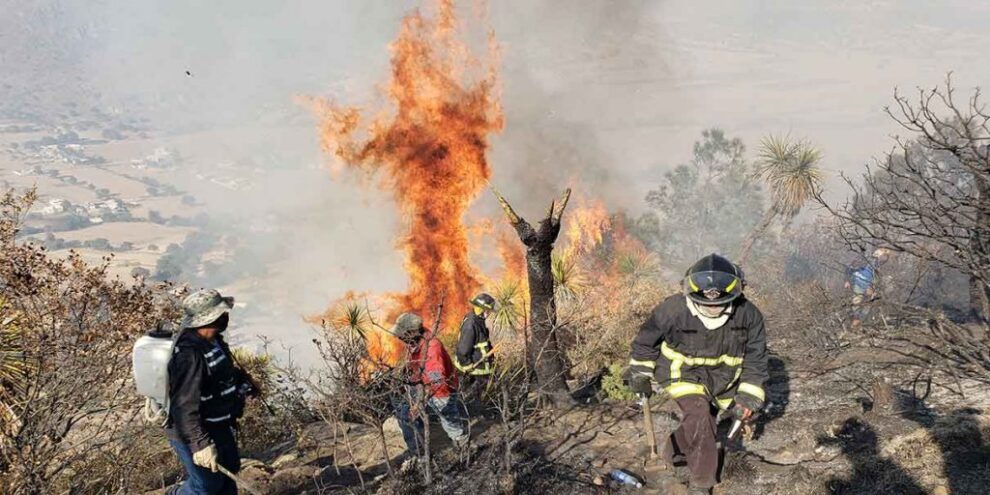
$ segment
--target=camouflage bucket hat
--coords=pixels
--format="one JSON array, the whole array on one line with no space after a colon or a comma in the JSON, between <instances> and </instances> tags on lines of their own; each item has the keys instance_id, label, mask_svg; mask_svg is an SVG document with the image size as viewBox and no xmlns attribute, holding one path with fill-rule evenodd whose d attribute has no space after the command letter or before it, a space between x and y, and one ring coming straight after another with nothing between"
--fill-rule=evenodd
<instances>
[{"instance_id":1,"label":"camouflage bucket hat","mask_svg":"<svg viewBox=\"0 0 990 495\"><path fill-rule=\"evenodd\" d=\"M423 322L422 318L416 314L407 312L399 315L391 331L393 335L403 341L410 333L417 331L422 328Z\"/></svg>"},{"instance_id":2,"label":"camouflage bucket hat","mask_svg":"<svg viewBox=\"0 0 990 495\"><path fill-rule=\"evenodd\" d=\"M234 301L234 297L223 297L217 290L211 289L205 289L196 292L186 297L183 301L182 305L184 313L182 328L198 328L209 324L215 321L233 308Z\"/></svg>"}]
</instances>

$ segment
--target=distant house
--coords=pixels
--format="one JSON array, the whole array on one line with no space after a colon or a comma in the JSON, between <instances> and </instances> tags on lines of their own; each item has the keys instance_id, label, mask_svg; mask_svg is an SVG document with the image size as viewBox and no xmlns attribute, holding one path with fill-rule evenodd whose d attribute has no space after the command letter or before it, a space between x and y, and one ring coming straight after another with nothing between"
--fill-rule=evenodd
<instances>
[{"instance_id":1,"label":"distant house","mask_svg":"<svg viewBox=\"0 0 990 495\"><path fill-rule=\"evenodd\" d=\"M249 179L241 177L236 178L222 177L217 177L209 179L212 183L230 190L241 190L251 185L251 181Z\"/></svg>"},{"instance_id":2,"label":"distant house","mask_svg":"<svg viewBox=\"0 0 990 495\"><path fill-rule=\"evenodd\" d=\"M122 201L115 198L110 198L100 201L87 203L86 210L89 214L94 215L102 213L119 213L127 211L127 205Z\"/></svg>"},{"instance_id":3,"label":"distant house","mask_svg":"<svg viewBox=\"0 0 990 495\"><path fill-rule=\"evenodd\" d=\"M57 215L68 211L72 206L70 202L61 198L54 198L48 201L50 202L40 209L40 213L46 216Z\"/></svg>"},{"instance_id":4,"label":"distant house","mask_svg":"<svg viewBox=\"0 0 990 495\"><path fill-rule=\"evenodd\" d=\"M141 159L135 159L131 161L131 166L136 169L143 169L152 168L165 169L170 168L176 164L179 160L178 154L174 151L166 148L157 148L152 153Z\"/></svg>"},{"instance_id":5,"label":"distant house","mask_svg":"<svg viewBox=\"0 0 990 495\"><path fill-rule=\"evenodd\" d=\"M72 165L82 165L103 163L105 160L99 157L91 156L86 153L84 146L77 144L49 144L40 146L36 156L50 162L60 162Z\"/></svg>"}]
</instances>

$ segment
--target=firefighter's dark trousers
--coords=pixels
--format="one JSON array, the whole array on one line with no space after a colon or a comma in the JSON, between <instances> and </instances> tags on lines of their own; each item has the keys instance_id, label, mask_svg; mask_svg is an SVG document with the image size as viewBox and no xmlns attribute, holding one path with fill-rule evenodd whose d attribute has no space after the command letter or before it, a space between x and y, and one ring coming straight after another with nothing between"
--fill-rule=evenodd
<instances>
[{"instance_id":1,"label":"firefighter's dark trousers","mask_svg":"<svg viewBox=\"0 0 990 495\"><path fill-rule=\"evenodd\" d=\"M716 420L717 411L706 396L698 395L689 395L676 400L681 412L681 420L679 428L671 435L673 449L663 449L668 463L673 463L672 455L683 454L690 472L690 483L692 487L711 488L716 484L719 456L716 440L717 425Z\"/></svg>"}]
</instances>

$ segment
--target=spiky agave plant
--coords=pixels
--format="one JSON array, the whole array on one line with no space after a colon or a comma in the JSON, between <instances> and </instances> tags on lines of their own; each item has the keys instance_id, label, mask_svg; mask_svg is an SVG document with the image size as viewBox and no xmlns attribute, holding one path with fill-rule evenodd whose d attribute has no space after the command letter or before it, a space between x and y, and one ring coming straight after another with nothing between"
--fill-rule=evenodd
<instances>
[{"instance_id":1,"label":"spiky agave plant","mask_svg":"<svg viewBox=\"0 0 990 495\"><path fill-rule=\"evenodd\" d=\"M654 253L619 253L617 263L618 271L624 276L632 278L652 277L658 275L660 271L660 264L658 259Z\"/></svg>"},{"instance_id":2,"label":"spiky agave plant","mask_svg":"<svg viewBox=\"0 0 990 495\"><path fill-rule=\"evenodd\" d=\"M797 215L804 204L815 195L820 188L824 175L817 165L822 158L822 152L805 141L793 142L784 137L770 135L761 142L759 158L755 173L768 184L773 200L772 210L787 220Z\"/></svg>"},{"instance_id":3,"label":"spiky agave plant","mask_svg":"<svg viewBox=\"0 0 990 495\"><path fill-rule=\"evenodd\" d=\"M17 423L17 417L14 411L14 404L19 396L23 394L26 383L27 373L29 369L22 344L22 329L17 323L17 317L4 300L0 297L0 424L13 425Z\"/></svg>"},{"instance_id":4,"label":"spiky agave plant","mask_svg":"<svg viewBox=\"0 0 990 495\"><path fill-rule=\"evenodd\" d=\"M523 322L523 316L524 296L521 284L517 279L507 279L496 284L492 294L496 302L496 308L492 316L493 320L493 328L500 330L509 330L519 328Z\"/></svg>"},{"instance_id":5,"label":"spiky agave plant","mask_svg":"<svg viewBox=\"0 0 990 495\"><path fill-rule=\"evenodd\" d=\"M577 263L573 255L567 254L554 254L552 258L551 270L554 281L554 288L556 297L563 301L573 301L583 292L587 285L586 277Z\"/></svg>"},{"instance_id":6,"label":"spiky agave plant","mask_svg":"<svg viewBox=\"0 0 990 495\"><path fill-rule=\"evenodd\" d=\"M358 336L362 339L366 339L368 331L370 331L372 326L372 318L366 305L361 302L352 300L341 303L332 322L335 328L342 330L347 332L349 336Z\"/></svg>"},{"instance_id":7,"label":"spiky agave plant","mask_svg":"<svg viewBox=\"0 0 990 495\"><path fill-rule=\"evenodd\" d=\"M806 141L793 141L785 136L770 135L763 139L760 146L759 157L755 170L755 175L766 183L771 194L772 202L762 221L745 239L740 250L739 263L745 262L756 240L764 235L775 220L781 219L788 224L798 214L805 203L817 194L825 177L818 165L822 158L822 152Z\"/></svg>"}]
</instances>

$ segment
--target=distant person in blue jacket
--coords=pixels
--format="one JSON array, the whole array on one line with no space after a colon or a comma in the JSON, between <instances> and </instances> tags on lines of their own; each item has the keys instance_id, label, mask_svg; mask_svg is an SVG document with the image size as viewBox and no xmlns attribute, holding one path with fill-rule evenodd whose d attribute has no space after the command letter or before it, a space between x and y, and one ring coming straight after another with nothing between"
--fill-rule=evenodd
<instances>
[{"instance_id":1,"label":"distant person in blue jacket","mask_svg":"<svg viewBox=\"0 0 990 495\"><path fill-rule=\"evenodd\" d=\"M885 248L876 248L864 265L850 270L848 278L844 287L853 291L851 318L851 328L858 328L869 312L868 304L877 298L877 292L878 268L884 264L890 257L890 250Z\"/></svg>"}]
</instances>

